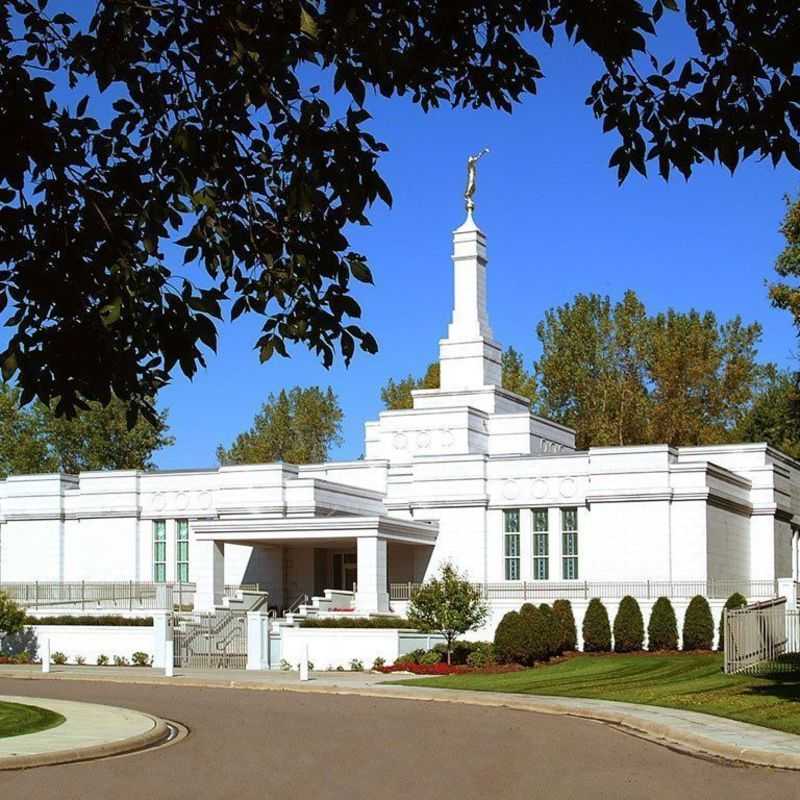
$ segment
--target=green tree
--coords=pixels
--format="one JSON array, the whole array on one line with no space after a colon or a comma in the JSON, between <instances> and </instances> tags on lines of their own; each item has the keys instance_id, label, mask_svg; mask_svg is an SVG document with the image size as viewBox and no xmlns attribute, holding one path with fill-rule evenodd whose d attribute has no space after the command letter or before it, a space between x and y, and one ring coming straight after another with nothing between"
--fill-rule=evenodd
<instances>
[{"instance_id":1,"label":"green tree","mask_svg":"<svg viewBox=\"0 0 800 800\"><path fill-rule=\"evenodd\" d=\"M575 651L577 645L577 632L573 613L570 601L566 599L556 599L553 604L553 611L560 624L561 632L561 652Z\"/></svg>"},{"instance_id":2,"label":"green tree","mask_svg":"<svg viewBox=\"0 0 800 800\"><path fill-rule=\"evenodd\" d=\"M501 663L516 664L530 664L531 652L530 627L520 612L510 611L505 614L496 628L493 645L496 658Z\"/></svg>"},{"instance_id":3,"label":"green tree","mask_svg":"<svg viewBox=\"0 0 800 800\"><path fill-rule=\"evenodd\" d=\"M642 650L644 637L644 625L641 611L638 602L632 596L624 596L621 601L613 625L614 652L632 652Z\"/></svg>"},{"instance_id":4,"label":"green tree","mask_svg":"<svg viewBox=\"0 0 800 800\"><path fill-rule=\"evenodd\" d=\"M755 361L761 329L758 324L744 325L739 317L719 325L713 313L679 312L672 310L650 317L634 292L629 290L615 306L608 297L578 294L573 302L548 311L536 330L543 352L535 367L540 388L538 411L576 429L577 447L663 443L674 445L710 444L731 441L746 418L766 369Z\"/></svg>"},{"instance_id":5,"label":"green tree","mask_svg":"<svg viewBox=\"0 0 800 800\"><path fill-rule=\"evenodd\" d=\"M62 472L74 474L86 470L136 469L146 470L155 468L151 458L156 451L173 443L173 438L168 435L167 412L158 412L154 424L140 418L132 428L128 428L126 404L114 398L106 407L94 402L71 419L56 416L51 408L37 401L24 408L19 407L20 392L4 383L0 388L0 476L49 472Z\"/></svg>"},{"instance_id":6,"label":"green tree","mask_svg":"<svg viewBox=\"0 0 800 800\"><path fill-rule=\"evenodd\" d=\"M59 412L72 413L83 399L108 403L111 390L137 410L154 415L150 402L177 366L190 377L204 362L203 347L215 349L221 299L232 300L232 318L248 312L264 318L257 345L262 361L300 341L330 363L337 351L349 362L357 346L374 353L376 340L352 322L361 315L350 282L373 280L365 259L348 245L349 225L366 224L369 205L392 198L376 167L385 147L368 130L371 98L406 95L424 111L440 106L511 109L536 91L543 74L536 54L560 35L598 58L598 78L588 89L587 101L605 132L614 131L619 143L609 161L620 181L652 160L665 180L674 168L688 178L697 162L718 161L731 170L752 154L800 167L795 90L799 12L796 4L754 0L743 13L739 4L709 0L677 21L691 46L676 53L657 37L665 10L678 11L676 0L616 3L480 1L455 8L450 1L412 0L390 8L378 0L336 4L317 0L182 0L98 1L80 24L55 0L10 0L0 7L0 100L4 134L0 163L0 294L13 303L11 340L0 358L7 376L15 372L27 399L60 397ZM319 87L329 82L341 96L332 104ZM167 256L176 244L185 268Z\"/></svg>"},{"instance_id":7,"label":"green tree","mask_svg":"<svg viewBox=\"0 0 800 800\"><path fill-rule=\"evenodd\" d=\"M544 415L576 429L577 447L635 444L647 440L648 416L645 363L643 357L646 317L644 306L633 291L627 291L620 303L612 306L609 297L578 294L572 302L548 311L536 330L543 353L535 366L540 389L538 410Z\"/></svg>"},{"instance_id":8,"label":"green tree","mask_svg":"<svg viewBox=\"0 0 800 800\"><path fill-rule=\"evenodd\" d=\"M475 630L483 625L488 615L488 606L482 598L480 589L468 582L450 562L441 565L438 575L422 584L413 594L410 602L407 616L411 624L423 631L440 632L444 635L446 641L447 663L451 663L453 643L458 637L469 631Z\"/></svg>"},{"instance_id":9,"label":"green tree","mask_svg":"<svg viewBox=\"0 0 800 800\"><path fill-rule=\"evenodd\" d=\"M387 409L392 410L412 409L413 405L412 391L418 389L438 389L440 385L440 371L438 362L431 362L422 378L416 380L411 374L397 382L390 378L386 385L381 390L381 399Z\"/></svg>"},{"instance_id":10,"label":"green tree","mask_svg":"<svg viewBox=\"0 0 800 800\"><path fill-rule=\"evenodd\" d=\"M306 388L295 387L288 391L282 389L278 396L271 394L258 412L250 429L238 435L230 447L217 446L217 458L220 465L266 463L280 461L296 464L319 463L327 460L330 447L341 442L341 427L343 416L337 397L330 387L325 391L317 387Z\"/></svg>"},{"instance_id":11,"label":"green tree","mask_svg":"<svg viewBox=\"0 0 800 800\"><path fill-rule=\"evenodd\" d=\"M20 632L24 626L26 618L24 610L18 606L10 599L6 593L0 591L0 638L9 635L13 635Z\"/></svg>"},{"instance_id":12,"label":"green tree","mask_svg":"<svg viewBox=\"0 0 800 800\"><path fill-rule=\"evenodd\" d=\"M529 399L533 405L536 401L537 393L535 374L527 371L521 354L510 346L502 353L501 360L502 377L501 381L503 388Z\"/></svg>"},{"instance_id":13,"label":"green tree","mask_svg":"<svg viewBox=\"0 0 800 800\"><path fill-rule=\"evenodd\" d=\"M795 201L786 195L786 211L779 230L785 239L785 245L775 262L775 271L782 280L769 285L769 296L774 306L790 313L796 328L800 334L800 281L800 195Z\"/></svg>"},{"instance_id":14,"label":"green tree","mask_svg":"<svg viewBox=\"0 0 800 800\"><path fill-rule=\"evenodd\" d=\"M765 442L794 458L800 458L800 393L797 374L777 369L772 364L765 366L764 377L757 389L751 406L736 428L734 438L740 441L755 442Z\"/></svg>"}]
</instances>

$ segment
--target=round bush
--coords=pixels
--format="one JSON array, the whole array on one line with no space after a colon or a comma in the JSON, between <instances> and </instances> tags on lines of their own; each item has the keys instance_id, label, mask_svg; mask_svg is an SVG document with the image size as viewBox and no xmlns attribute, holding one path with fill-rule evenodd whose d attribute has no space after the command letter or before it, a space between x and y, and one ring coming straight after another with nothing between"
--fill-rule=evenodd
<instances>
[{"instance_id":1,"label":"round bush","mask_svg":"<svg viewBox=\"0 0 800 800\"><path fill-rule=\"evenodd\" d=\"M558 599L553 604L553 612L559 623L561 638L560 652L573 651L577 648L577 631L570 601L565 599Z\"/></svg>"},{"instance_id":2,"label":"round bush","mask_svg":"<svg viewBox=\"0 0 800 800\"><path fill-rule=\"evenodd\" d=\"M638 603L632 596L624 596L620 603L613 625L614 651L620 653L632 652L642 650L644 638L644 620Z\"/></svg>"},{"instance_id":3,"label":"round bush","mask_svg":"<svg viewBox=\"0 0 800 800\"><path fill-rule=\"evenodd\" d=\"M648 651L677 650L678 641L676 617L671 603L667 597L660 597L655 602L652 609L648 626Z\"/></svg>"},{"instance_id":4,"label":"round bush","mask_svg":"<svg viewBox=\"0 0 800 800\"><path fill-rule=\"evenodd\" d=\"M732 609L739 608L747 605L747 599L741 594L735 591L727 600L724 606L724 609ZM718 646L718 650L723 652L725 639L724 632L724 622L725 616L724 611L720 616Z\"/></svg>"},{"instance_id":5,"label":"round bush","mask_svg":"<svg viewBox=\"0 0 800 800\"><path fill-rule=\"evenodd\" d=\"M548 604L544 603L539 606L539 610L543 621L549 656L552 657L560 655L562 651L561 641L562 639L560 625L558 620L554 614L552 608Z\"/></svg>"},{"instance_id":6,"label":"round bush","mask_svg":"<svg viewBox=\"0 0 800 800\"><path fill-rule=\"evenodd\" d=\"M467 665L476 668L480 668L492 665L496 661L495 657L494 646L489 642L475 642L475 647L467 657L466 661Z\"/></svg>"},{"instance_id":7,"label":"round bush","mask_svg":"<svg viewBox=\"0 0 800 800\"><path fill-rule=\"evenodd\" d=\"M690 602L684 618L683 633L683 650L687 651L696 650L712 650L714 637L714 626L713 619L708 602L703 596L696 595Z\"/></svg>"},{"instance_id":8,"label":"round bush","mask_svg":"<svg viewBox=\"0 0 800 800\"><path fill-rule=\"evenodd\" d=\"M502 663L518 663L523 664L528 663L528 643L527 626L518 612L510 611L501 620L495 632L494 647L496 658Z\"/></svg>"},{"instance_id":9,"label":"round bush","mask_svg":"<svg viewBox=\"0 0 800 800\"><path fill-rule=\"evenodd\" d=\"M424 665L430 665L439 663L443 660L441 652L437 649L432 649L419 656L418 663Z\"/></svg>"},{"instance_id":10,"label":"round bush","mask_svg":"<svg viewBox=\"0 0 800 800\"><path fill-rule=\"evenodd\" d=\"M607 610L601 601L597 598L593 598L589 603L584 617L582 629L583 637L583 652L606 652L611 650L611 632Z\"/></svg>"}]
</instances>

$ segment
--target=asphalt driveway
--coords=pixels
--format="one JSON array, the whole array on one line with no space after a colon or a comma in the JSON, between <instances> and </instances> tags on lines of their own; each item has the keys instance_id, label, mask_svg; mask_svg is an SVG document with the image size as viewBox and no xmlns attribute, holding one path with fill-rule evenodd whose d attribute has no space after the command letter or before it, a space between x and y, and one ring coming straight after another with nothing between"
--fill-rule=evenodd
<instances>
[{"instance_id":1,"label":"asphalt driveway","mask_svg":"<svg viewBox=\"0 0 800 800\"><path fill-rule=\"evenodd\" d=\"M573 798L714 800L750 800L755 796L798 797L800 774L759 768L734 767L685 756L595 722L510 710L441 703L230 689L207 689L65 681L0 679L0 693L69 699L126 706L184 723L191 735L176 746L115 759L0 774L0 797L48 797L71 800L99 797L176 800L206 798L280 798L416 800L427 798Z\"/></svg>"}]
</instances>

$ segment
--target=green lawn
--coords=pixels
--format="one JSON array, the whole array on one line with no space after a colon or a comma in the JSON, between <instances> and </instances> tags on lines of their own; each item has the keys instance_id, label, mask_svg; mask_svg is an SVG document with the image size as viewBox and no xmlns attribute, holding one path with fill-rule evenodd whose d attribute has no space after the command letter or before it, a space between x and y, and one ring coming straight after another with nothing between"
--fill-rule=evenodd
<instances>
[{"instance_id":1,"label":"green lawn","mask_svg":"<svg viewBox=\"0 0 800 800\"><path fill-rule=\"evenodd\" d=\"M639 655L580 655L563 662L513 673L461 675L420 679L407 683L417 686L605 699L686 709L730 718L781 730L800 734L800 676L796 673L778 674L770 677L726 676L722 671L722 656L717 654L643 654Z\"/></svg>"},{"instance_id":2,"label":"green lawn","mask_svg":"<svg viewBox=\"0 0 800 800\"><path fill-rule=\"evenodd\" d=\"M32 705L4 702L0 702L0 738L32 733L61 725L65 720L62 715L52 711Z\"/></svg>"}]
</instances>

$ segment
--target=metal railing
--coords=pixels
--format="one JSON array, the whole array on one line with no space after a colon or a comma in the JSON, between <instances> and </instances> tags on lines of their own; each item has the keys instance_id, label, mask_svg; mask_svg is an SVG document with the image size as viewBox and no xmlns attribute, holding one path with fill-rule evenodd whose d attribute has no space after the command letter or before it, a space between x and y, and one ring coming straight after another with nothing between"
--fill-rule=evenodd
<instances>
[{"instance_id":1,"label":"metal railing","mask_svg":"<svg viewBox=\"0 0 800 800\"><path fill-rule=\"evenodd\" d=\"M196 583L162 583L129 581L107 582L78 581L74 582L55 582L34 581L0 583L0 590L17 604L28 609L63 607L84 610L127 610L189 608L193 606L196 589ZM239 592L260 592L259 583L237 585L225 585L224 592L225 597L234 598Z\"/></svg>"},{"instance_id":2,"label":"metal railing","mask_svg":"<svg viewBox=\"0 0 800 800\"><path fill-rule=\"evenodd\" d=\"M770 598L778 595L778 586L775 580L748 581L744 580L644 581L620 582L567 581L561 582L547 581L479 583L472 584L481 590L484 600L507 600L523 602L558 598L571 599L590 599L596 597L604 599L620 599L628 594L638 599L656 599L663 596L673 599L690 598L698 594L710 599L726 599L736 591L748 598ZM421 584L412 582L390 584L390 599L396 601L408 601Z\"/></svg>"},{"instance_id":3,"label":"metal railing","mask_svg":"<svg viewBox=\"0 0 800 800\"><path fill-rule=\"evenodd\" d=\"M795 668L794 659L786 657L797 654L797 637L795 633L798 622L798 612L786 610L786 598L777 598L753 604L737 609L725 609L724 614L724 670L728 674L761 672L765 670L778 671ZM787 634L792 631L792 643Z\"/></svg>"}]
</instances>

